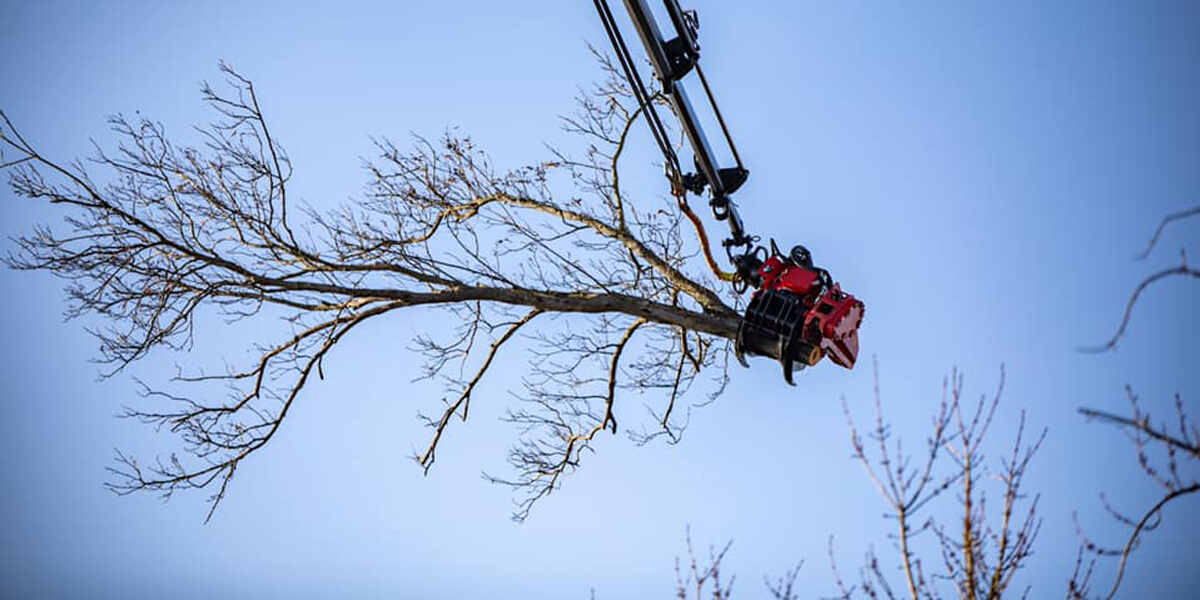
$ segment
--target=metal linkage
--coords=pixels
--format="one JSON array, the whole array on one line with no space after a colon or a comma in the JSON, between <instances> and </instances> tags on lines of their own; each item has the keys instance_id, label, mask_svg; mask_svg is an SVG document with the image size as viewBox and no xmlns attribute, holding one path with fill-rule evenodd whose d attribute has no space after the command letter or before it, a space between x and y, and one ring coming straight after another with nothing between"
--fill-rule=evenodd
<instances>
[{"instance_id":1,"label":"metal linkage","mask_svg":"<svg viewBox=\"0 0 1200 600\"><path fill-rule=\"evenodd\" d=\"M696 38L699 24L696 12L683 10L677 0L664 0L665 7L676 33L675 37L665 40L645 0L623 0L664 92L670 101L693 150L696 172L684 174L680 169L679 160L670 145L668 134L654 107L605 0L594 0L610 40L637 99L648 116L647 121L665 159L672 186L700 195L707 186L710 194L710 205L716 220L728 221L731 236L722 242L729 260L735 265L738 275L735 285L739 292L750 286L757 287L757 269L761 264L764 251L754 245L757 239L746 232L736 205L730 197L746 180L748 175L698 61L700 47ZM694 67L736 162L735 167L720 167L681 81Z\"/></svg>"},{"instance_id":2,"label":"metal linkage","mask_svg":"<svg viewBox=\"0 0 1200 600\"><path fill-rule=\"evenodd\" d=\"M606 0L593 0L596 8L628 82L644 113L652 134L667 162L666 166L673 185L683 178L678 159L669 141L669 135L658 114L651 97L634 64L630 54Z\"/></svg>"}]
</instances>

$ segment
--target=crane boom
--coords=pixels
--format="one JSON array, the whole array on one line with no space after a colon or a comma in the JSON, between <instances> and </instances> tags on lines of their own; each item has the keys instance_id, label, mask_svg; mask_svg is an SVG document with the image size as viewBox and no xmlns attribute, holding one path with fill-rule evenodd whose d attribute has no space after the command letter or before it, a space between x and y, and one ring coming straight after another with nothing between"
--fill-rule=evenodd
<instances>
[{"instance_id":1,"label":"crane boom","mask_svg":"<svg viewBox=\"0 0 1200 600\"><path fill-rule=\"evenodd\" d=\"M657 138L661 137L660 147L676 171L672 176L678 179L674 184L698 194L708 187L715 218L728 221L732 236L724 242L725 248L744 247L749 255L754 239L746 232L736 206L730 197L747 179L749 173L742 164L699 65L698 22L695 12L683 10L677 0L663 0L675 37L665 38L645 0L623 0L662 89L672 106L692 149L696 173L680 173L678 161L666 140L666 132L657 116L647 119ZM737 164L723 169L719 163L681 80L693 70L698 73L710 104L716 114ZM595 0L626 73L645 107L651 103L605 0ZM740 261L729 251L731 260L741 268Z\"/></svg>"},{"instance_id":2,"label":"crane boom","mask_svg":"<svg viewBox=\"0 0 1200 600\"><path fill-rule=\"evenodd\" d=\"M710 188L714 196L726 196L736 190L747 174L740 164L732 169L742 171L742 179L734 183L728 176L723 180L714 154L681 81L693 68L698 66L699 56L699 47L696 36L697 22L693 13L685 13L676 0L664 0L677 36L669 40L664 40L653 15L649 10L644 0L623 0L645 47L656 75L671 101L695 154L695 162Z\"/></svg>"},{"instance_id":3,"label":"crane boom","mask_svg":"<svg viewBox=\"0 0 1200 600\"><path fill-rule=\"evenodd\" d=\"M766 355L780 361L786 382L792 383L793 370L814 365L827 355L832 362L848 369L854 366L858 352L858 331L865 307L861 301L841 289L826 271L814 265L808 249L796 245L785 257L771 240L770 251L754 244L758 238L748 234L731 195L740 188L748 176L699 63L700 47L697 40L698 20L695 11L684 11L677 0L662 0L676 35L666 39L645 0L623 0L661 87L681 125L692 150L696 172L683 174L667 131L655 109L654 100L643 83L606 0L593 0L624 72L664 158L673 190L685 210L684 191L702 194L707 186L715 219L729 222L730 236L722 242L738 273L733 278L735 292L756 288L741 320L734 348L737 358L745 365L744 354ZM681 80L695 70L734 158L735 166L721 168ZM701 228L701 238L708 258L707 245Z\"/></svg>"}]
</instances>

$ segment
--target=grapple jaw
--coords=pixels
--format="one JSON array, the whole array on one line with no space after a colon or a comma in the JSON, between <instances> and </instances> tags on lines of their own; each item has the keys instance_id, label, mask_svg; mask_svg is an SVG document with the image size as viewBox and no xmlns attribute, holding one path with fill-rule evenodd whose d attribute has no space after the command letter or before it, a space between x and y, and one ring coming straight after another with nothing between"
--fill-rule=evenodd
<instances>
[{"instance_id":1,"label":"grapple jaw","mask_svg":"<svg viewBox=\"0 0 1200 600\"><path fill-rule=\"evenodd\" d=\"M815 365L827 354L835 364L849 369L854 367L859 349L858 332L864 313L864 304L853 296L842 291L838 284L826 285L828 275L817 270L788 263L774 256L764 264L762 272L764 285L754 293L739 327L735 348L737 359L746 366L745 354L768 356L779 361L786 381L794 385L792 374L795 370Z\"/></svg>"},{"instance_id":2,"label":"grapple jaw","mask_svg":"<svg viewBox=\"0 0 1200 600\"><path fill-rule=\"evenodd\" d=\"M807 310L801 298L792 293L769 290L760 290L754 294L739 327L734 353L743 366L748 366L745 359L746 354L767 356L779 360L785 380L793 385L793 371L817 364L823 356L823 349L805 336L805 317Z\"/></svg>"}]
</instances>

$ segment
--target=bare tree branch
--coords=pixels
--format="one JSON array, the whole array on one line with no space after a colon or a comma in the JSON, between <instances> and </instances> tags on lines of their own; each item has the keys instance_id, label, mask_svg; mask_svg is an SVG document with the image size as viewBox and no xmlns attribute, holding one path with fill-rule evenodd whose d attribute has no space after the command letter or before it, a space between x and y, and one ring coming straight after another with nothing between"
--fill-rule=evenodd
<instances>
[{"instance_id":1,"label":"bare tree branch","mask_svg":"<svg viewBox=\"0 0 1200 600\"><path fill-rule=\"evenodd\" d=\"M706 585L711 583L710 596L711 600L729 600L735 578L730 578L727 585L722 586L720 569L722 561L732 545L732 541L728 542L718 551L710 545L708 552L708 559L702 564L696 555L691 539L689 526L686 533L686 541L688 557L686 568L681 565L681 561L678 556L675 561L676 585L676 599L681 600L699 600L703 598Z\"/></svg>"},{"instance_id":2,"label":"bare tree branch","mask_svg":"<svg viewBox=\"0 0 1200 600\"><path fill-rule=\"evenodd\" d=\"M1181 265L1159 271L1147 277L1136 286L1127 304L1121 321L1116 331L1110 339L1100 345L1080 348L1083 352L1099 353L1115 348L1119 340L1125 333L1135 306L1142 293L1151 285L1160 280L1174 276L1181 276L1194 279L1200 279L1200 271L1187 265L1186 253L1181 250Z\"/></svg>"},{"instance_id":3,"label":"bare tree branch","mask_svg":"<svg viewBox=\"0 0 1200 600\"><path fill-rule=\"evenodd\" d=\"M1001 463L995 477L1002 485L1003 497L998 526L993 527L987 518L983 479L990 472L984 461L983 444L997 410L1004 386L1005 375L1002 367L999 388L990 400L982 396L972 408L963 407L962 376L955 371L943 384L943 396L933 420L922 461L914 467L911 456L904 453L900 438L893 441L892 429L883 418L876 365L875 402L875 426L868 434L878 449L871 457L844 401L854 459L860 462L891 510L887 517L896 520L896 531L889 536L895 543L908 597L915 600L940 597L934 582L925 576L925 568L913 545L914 539L927 530L932 530L939 543L946 573L934 577L953 583L958 597L1000 599L1030 555L1040 527L1035 496L1018 519L1017 504L1027 498L1021 488L1028 468L1046 433L1044 429L1032 444L1024 441L1024 416L1022 412L1011 453ZM873 550L868 551L858 585L848 588L842 580L833 557L831 539L829 554L841 598L850 598L857 589L870 598L896 596ZM958 484L962 510L958 534L929 518L918 522L918 513L944 491Z\"/></svg>"},{"instance_id":4,"label":"bare tree branch","mask_svg":"<svg viewBox=\"0 0 1200 600\"><path fill-rule=\"evenodd\" d=\"M1162 270L1148 276L1137 285L1128 301L1121 321L1115 333L1111 338L1101 345L1079 348L1080 351L1097 353L1113 349L1126 330L1132 315L1133 310L1142 293L1151 285L1160 280L1174 276L1181 276L1200 280L1200 270L1190 267L1187 262L1186 250L1180 249L1180 264L1175 267ZM1165 227L1170 223L1200 214L1200 205L1193 208L1166 215L1159 224L1144 251L1135 257L1138 261L1147 258L1157 243Z\"/></svg>"},{"instance_id":5,"label":"bare tree branch","mask_svg":"<svg viewBox=\"0 0 1200 600\"><path fill-rule=\"evenodd\" d=\"M804 561L799 561L796 566L788 570L781 576L773 581L770 578L764 577L764 582L773 600L798 600L799 594L795 584L801 569L803 565Z\"/></svg>"},{"instance_id":6,"label":"bare tree branch","mask_svg":"<svg viewBox=\"0 0 1200 600\"><path fill-rule=\"evenodd\" d=\"M1200 491L1200 479L1184 477L1179 461L1182 456L1194 468L1200 461L1200 431L1189 420L1181 395L1176 394L1174 400L1176 433L1172 433L1167 421L1154 425L1151 415L1142 409L1137 395L1128 384L1124 390L1131 406L1132 416L1123 416L1088 408L1080 408L1079 412L1087 418L1115 425L1129 433L1135 447L1138 463L1147 477L1163 488L1163 496L1138 518L1130 517L1111 506L1102 493L1100 498L1111 517L1131 530L1126 542L1119 547L1104 547L1094 542L1077 526L1082 542L1081 549L1099 556L1119 556L1116 575L1106 598L1114 598L1122 582L1130 555L1140 545L1144 532L1156 529L1161 521L1163 509L1170 503L1180 498ZM1156 466L1150 452L1156 449L1166 458L1166 467Z\"/></svg>"},{"instance_id":7,"label":"bare tree branch","mask_svg":"<svg viewBox=\"0 0 1200 600\"><path fill-rule=\"evenodd\" d=\"M1189 209L1184 210L1164 216L1160 222L1148 243L1146 248L1142 252L1134 257L1138 260L1142 260L1148 257L1159 240L1162 233L1167 225L1175 221L1182 220L1193 216L1200 215L1200 205Z\"/></svg>"},{"instance_id":8,"label":"bare tree branch","mask_svg":"<svg viewBox=\"0 0 1200 600\"><path fill-rule=\"evenodd\" d=\"M501 346L507 341L522 327L538 315L542 313L541 309L535 308L513 324L497 339L493 342L487 355L475 375L464 387L463 391L454 402L448 404L440 419L435 423L428 423L435 428L435 432L425 452L416 458L427 475L434 462L436 447L450 419L462 408L461 419L465 422L468 416L471 394L488 369L491 365Z\"/></svg>"},{"instance_id":9,"label":"bare tree branch","mask_svg":"<svg viewBox=\"0 0 1200 600\"><path fill-rule=\"evenodd\" d=\"M1118 570L1111 588L1106 598L1110 599L1114 598L1123 578L1128 558L1138 541L1140 535L1151 519L1157 516L1165 505L1178 497L1200 491L1200 483L1193 483L1187 487L1169 492L1147 511L1138 521L1125 545L1121 550Z\"/></svg>"},{"instance_id":10,"label":"bare tree branch","mask_svg":"<svg viewBox=\"0 0 1200 600\"><path fill-rule=\"evenodd\" d=\"M582 139L582 156L552 147L550 159L501 173L470 139L450 130L436 142L419 137L404 151L387 139L375 140L376 157L364 165L369 180L362 198L327 211L291 201L292 161L268 127L258 92L249 80L222 63L227 87L202 86L202 97L217 116L196 147L175 145L158 122L111 117L117 148L97 150L89 163L60 163L41 154L1 112L0 140L11 189L20 197L63 207L66 231L40 226L18 240L4 261L11 268L48 271L67 281L68 317L91 315L107 325L94 331L107 377L158 349L191 349L197 327L216 317L229 321L277 319L289 330L276 341L261 342L251 363L217 373L181 372L165 386L144 386L142 403L124 413L175 435L181 450L145 464L119 451L109 487L119 494L150 490L169 497L175 490L212 487L210 518L245 459L268 443L314 371L321 378L334 345L361 322L398 311L439 311L412 346L425 360L420 376L442 382L448 394L435 418L421 417L433 434L416 461L427 474L454 415L465 420L491 366L519 346L533 356L517 400L505 419L518 427L518 439L508 457L516 476L488 478L512 486L518 494L516 518L525 518L534 502L556 488L605 429L615 433L623 391L654 392L662 398L649 407L657 433L631 436L642 444L663 433L675 441L686 422L671 419L678 400L704 372L716 383L709 399L723 391L729 343L738 329L737 298L707 272L701 242L686 235L689 225L672 197L637 198L620 187L617 167L641 109L608 59L598 54L605 80L579 95L577 113L563 119L563 128ZM224 387L228 399L213 398L214 387Z\"/></svg>"}]
</instances>

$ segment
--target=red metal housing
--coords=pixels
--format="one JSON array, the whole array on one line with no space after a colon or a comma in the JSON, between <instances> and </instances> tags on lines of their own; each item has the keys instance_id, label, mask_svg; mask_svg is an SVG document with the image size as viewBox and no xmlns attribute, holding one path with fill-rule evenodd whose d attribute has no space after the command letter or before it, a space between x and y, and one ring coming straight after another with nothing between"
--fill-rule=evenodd
<instances>
[{"instance_id":1,"label":"red metal housing","mask_svg":"<svg viewBox=\"0 0 1200 600\"><path fill-rule=\"evenodd\" d=\"M795 262L777 254L768 258L758 270L763 282L751 299L739 335L738 350L777 358L783 363L785 377L790 383L792 366L796 360L810 367L826 355L836 364L848 369L854 366L858 352L858 330L864 314L864 303L839 288L824 270Z\"/></svg>"}]
</instances>

